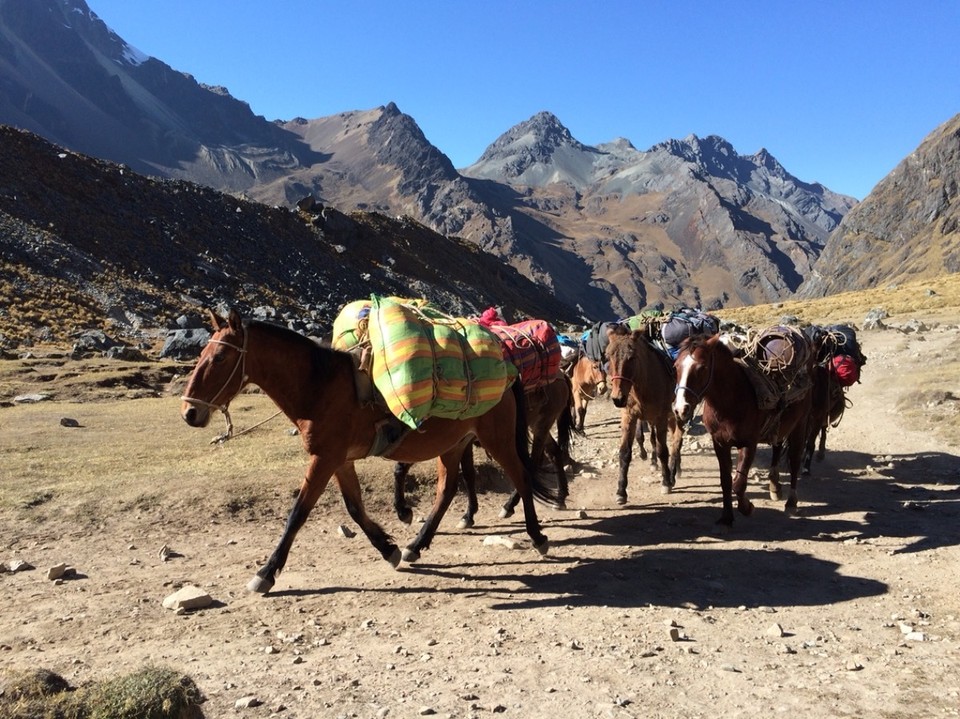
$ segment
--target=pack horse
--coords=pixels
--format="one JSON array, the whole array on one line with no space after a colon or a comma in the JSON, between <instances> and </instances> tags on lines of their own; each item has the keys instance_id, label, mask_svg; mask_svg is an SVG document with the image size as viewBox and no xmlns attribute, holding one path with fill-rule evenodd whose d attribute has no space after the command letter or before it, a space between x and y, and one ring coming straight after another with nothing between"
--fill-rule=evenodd
<instances>
[{"instance_id":1,"label":"pack horse","mask_svg":"<svg viewBox=\"0 0 960 719\"><path fill-rule=\"evenodd\" d=\"M325 347L296 332L273 324L243 318L234 310L226 320L212 313L214 334L200 355L182 396L181 417L192 427L206 427L213 410L226 411L232 399L249 383L259 386L298 428L303 447L309 457L307 469L277 547L246 587L253 592L265 593L274 587L276 576L284 567L295 538L332 476L340 489L346 509L384 559L398 567L402 554L393 539L365 513L355 462L369 455L377 440L378 429L394 419L389 410L377 403L361 401L357 363L351 354ZM534 496L555 505L556 495L540 481L529 456L522 387L515 381L491 408L475 417L460 419L429 417L418 428L393 442L382 456L395 461L416 462L438 457L438 491L427 525L434 531L456 490L457 468L463 453L475 436L510 478L523 503L526 530L537 550L545 555L549 542L542 532L534 504Z\"/></svg>"}]
</instances>

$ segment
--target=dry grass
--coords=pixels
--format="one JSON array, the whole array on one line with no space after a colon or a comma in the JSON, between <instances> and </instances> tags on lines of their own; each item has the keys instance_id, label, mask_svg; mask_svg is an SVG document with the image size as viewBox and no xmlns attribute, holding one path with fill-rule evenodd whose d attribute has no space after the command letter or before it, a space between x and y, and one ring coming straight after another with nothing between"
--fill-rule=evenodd
<instances>
[{"instance_id":1,"label":"dry grass","mask_svg":"<svg viewBox=\"0 0 960 719\"><path fill-rule=\"evenodd\" d=\"M717 311L718 316L745 325L760 327L776 324L783 315L797 316L802 322L819 324L852 323L859 327L868 311L881 307L896 321L906 321L913 315L921 314L928 318L944 321L960 322L960 274L952 274L933 279L890 285L886 287L839 294L815 300L795 300Z\"/></svg>"},{"instance_id":2,"label":"dry grass","mask_svg":"<svg viewBox=\"0 0 960 719\"><path fill-rule=\"evenodd\" d=\"M289 434L290 424L279 416L260 428L217 447L208 442L224 428L218 415L207 430L191 430L179 419L179 394L190 366L96 360L72 362L54 354L51 358L0 361L0 402L26 392L48 392L54 401L0 407L0 509L40 522L51 516L71 517L79 527L100 526L121 510L156 519L176 515L179 507L207 506L211 514L250 519L286 515L307 463L298 438ZM960 275L950 275L936 280L847 294L809 302L789 302L725 311L722 316L752 326L772 325L790 313L810 322L859 322L872 307L884 307L894 324L913 318L956 323L960 320ZM912 363L910 387L923 386L923 396L905 387L899 409L954 444L960 444L956 397L960 392L960 347L936 355L924 356ZM231 411L238 431L271 416L276 409L267 397L251 392L235 399ZM323 493L323 504L338 502L337 491ZM81 427L61 427L62 417L75 419ZM889 381L872 375L868 363L864 382ZM385 487L373 497L372 504L384 497Z\"/></svg>"}]
</instances>

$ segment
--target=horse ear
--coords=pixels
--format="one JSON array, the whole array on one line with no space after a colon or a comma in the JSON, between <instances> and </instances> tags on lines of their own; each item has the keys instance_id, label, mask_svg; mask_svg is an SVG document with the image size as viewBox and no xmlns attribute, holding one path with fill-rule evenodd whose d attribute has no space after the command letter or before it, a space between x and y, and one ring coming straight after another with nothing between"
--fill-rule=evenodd
<instances>
[{"instance_id":1,"label":"horse ear","mask_svg":"<svg viewBox=\"0 0 960 719\"><path fill-rule=\"evenodd\" d=\"M226 326L226 321L210 308L207 308L211 323L215 331L219 331Z\"/></svg>"},{"instance_id":2,"label":"horse ear","mask_svg":"<svg viewBox=\"0 0 960 719\"><path fill-rule=\"evenodd\" d=\"M228 319L229 324L231 328L236 332L240 332L242 329L242 319L240 314L235 308L231 308Z\"/></svg>"}]
</instances>

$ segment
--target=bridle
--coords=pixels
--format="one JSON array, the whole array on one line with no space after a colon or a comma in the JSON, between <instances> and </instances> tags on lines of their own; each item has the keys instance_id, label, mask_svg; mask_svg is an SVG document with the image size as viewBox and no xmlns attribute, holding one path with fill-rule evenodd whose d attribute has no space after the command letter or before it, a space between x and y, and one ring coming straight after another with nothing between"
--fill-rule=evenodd
<instances>
[{"instance_id":1,"label":"bridle","mask_svg":"<svg viewBox=\"0 0 960 719\"><path fill-rule=\"evenodd\" d=\"M218 398L227 388L239 371L241 378L240 389L249 381L245 369L247 349L247 342L249 331L245 329L241 346L221 340L213 339L209 340L207 344L219 344L238 351L238 361L218 392L212 396L214 401ZM228 408L230 402L236 393L223 403L219 404L184 395L180 399L192 405L219 410L224 416L227 427L223 440L227 439L232 435L233 427Z\"/></svg>"},{"instance_id":2,"label":"bridle","mask_svg":"<svg viewBox=\"0 0 960 719\"><path fill-rule=\"evenodd\" d=\"M712 382L714 372L715 358L711 353L710 360L709 373L706 381L702 388L698 391L688 386L679 384L675 387L674 394L678 395L682 392L689 392L696 398L696 404L702 402L704 395Z\"/></svg>"}]
</instances>

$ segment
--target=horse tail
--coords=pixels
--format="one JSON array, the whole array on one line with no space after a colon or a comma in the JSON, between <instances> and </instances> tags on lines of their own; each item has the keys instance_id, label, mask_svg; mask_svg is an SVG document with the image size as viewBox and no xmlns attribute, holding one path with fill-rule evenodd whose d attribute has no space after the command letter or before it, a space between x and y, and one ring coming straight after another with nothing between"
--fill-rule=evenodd
<instances>
[{"instance_id":1,"label":"horse tail","mask_svg":"<svg viewBox=\"0 0 960 719\"><path fill-rule=\"evenodd\" d=\"M540 475L540 469L534 466L530 453L528 435L528 423L525 393L519 378L513 384L511 388L515 401L516 409L515 442L517 453L530 479L532 494L537 498L549 504L559 505L559 497L555 490L544 483Z\"/></svg>"},{"instance_id":2,"label":"horse tail","mask_svg":"<svg viewBox=\"0 0 960 719\"><path fill-rule=\"evenodd\" d=\"M571 432L581 436L585 436L585 431L578 428L575 415L576 409L573 381L571 377L566 376L565 381L568 391L568 400L567 405L558 419L558 434L567 431L566 446L561 446L565 443L563 439L558 439L558 444L560 444L565 455L568 455L568 450ZM566 430L560 425L567 423Z\"/></svg>"}]
</instances>

